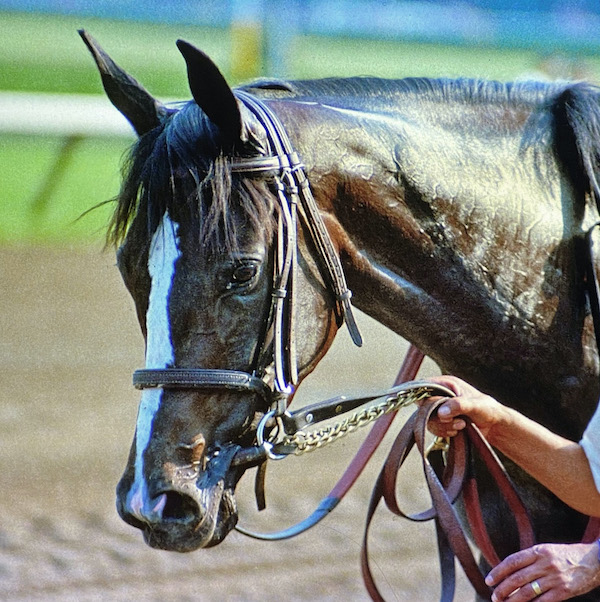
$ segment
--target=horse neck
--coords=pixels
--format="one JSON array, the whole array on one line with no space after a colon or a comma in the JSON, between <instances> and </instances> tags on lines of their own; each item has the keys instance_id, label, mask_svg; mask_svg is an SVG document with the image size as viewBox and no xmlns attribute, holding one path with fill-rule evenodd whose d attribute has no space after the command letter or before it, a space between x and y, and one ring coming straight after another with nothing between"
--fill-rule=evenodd
<instances>
[{"instance_id":1,"label":"horse neck","mask_svg":"<svg viewBox=\"0 0 600 602\"><path fill-rule=\"evenodd\" d=\"M532 393L554 396L555 402L573 406L575 397L597 387L589 364L591 356L586 340L582 365L583 318L573 232L579 225L574 194L546 140L535 140L524 149L523 116L512 115L503 137L494 144L486 143L491 128L466 136L463 124L451 125L452 105L436 124L420 122L405 114L374 115L340 107L312 106L310 117L298 118L309 106L296 107L294 138L306 163L314 194L326 217L327 226L342 258L355 305L422 349L445 370L460 375L503 399L528 405ZM551 412L553 404L539 410ZM471 126L479 121L471 114ZM564 377L556 377L557 365Z\"/></svg>"},{"instance_id":2,"label":"horse neck","mask_svg":"<svg viewBox=\"0 0 600 602\"><path fill-rule=\"evenodd\" d=\"M328 228L341 253L354 292L356 305L395 331L425 347L431 347L418 333L417 324L436 323L440 318L439 302L433 302L441 290L464 294L464 281L474 277L475 264L463 264L461 278L457 279L455 250L444 244L450 233L444 231L452 219L459 220L466 209L455 202L457 195L447 194L448 205L443 209L432 188L444 180L430 173L429 164L441 162L437 149L432 147L407 159L406 154L424 133L411 117L399 112L376 113L325 104L310 107L301 103L300 111L310 109L313 128L308 128L308 135L300 129L295 132L301 154L309 170L309 178L317 200L325 216ZM292 123L306 123L307 119L299 120ZM318 141L311 138L317 132Z\"/></svg>"}]
</instances>

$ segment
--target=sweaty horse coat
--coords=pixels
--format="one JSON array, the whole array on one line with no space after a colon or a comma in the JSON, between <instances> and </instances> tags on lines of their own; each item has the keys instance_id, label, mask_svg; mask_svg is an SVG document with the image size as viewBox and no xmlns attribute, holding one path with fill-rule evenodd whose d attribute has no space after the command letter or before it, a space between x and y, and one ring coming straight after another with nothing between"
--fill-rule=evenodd
<instances>
[{"instance_id":1,"label":"sweaty horse coat","mask_svg":"<svg viewBox=\"0 0 600 602\"><path fill-rule=\"evenodd\" d=\"M584 232L598 220L598 159L600 155L600 91L586 84L501 83L465 80L351 78L250 84L242 90L261 99L282 121L305 166L311 188L343 266L355 305L423 350L447 372L454 373L562 435L578 440L598 401L598 361L579 260ZM184 45L194 102L169 108L154 100L137 82L122 72L88 37L109 97L131 122L141 138L132 153L112 224L111 239L122 244L118 264L136 304L147 347L147 367L199 367L250 371L265 364L264 381L273 384L267 356L255 358L270 300L277 208L268 178L231 173L231 159L268 154L264 131L227 85L215 65L202 53ZM185 551L218 543L236 523L234 487L242 473L229 468L234 444L251 442L257 414L265 411L251 392L144 390L131 456L118 490L118 508L124 519L143 530L150 545ZM337 327L329 293L313 257L313 249L300 227L298 277L298 355L301 381L328 349ZM509 467L529 506L539 541L574 541L580 537L586 521L513 467ZM515 538L491 483L479 482L487 520L503 554L515 549Z\"/></svg>"}]
</instances>

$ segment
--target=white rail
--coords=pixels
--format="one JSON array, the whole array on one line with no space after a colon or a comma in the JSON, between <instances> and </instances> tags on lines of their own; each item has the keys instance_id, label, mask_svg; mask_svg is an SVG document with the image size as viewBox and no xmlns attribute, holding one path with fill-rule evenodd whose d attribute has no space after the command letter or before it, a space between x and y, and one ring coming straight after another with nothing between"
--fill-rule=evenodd
<instances>
[{"instance_id":1,"label":"white rail","mask_svg":"<svg viewBox=\"0 0 600 602\"><path fill-rule=\"evenodd\" d=\"M133 129L124 117L113 106L105 96L48 94L36 94L20 92L0 92L0 133L26 134L31 135L56 135L62 137L109 136L134 136Z\"/></svg>"}]
</instances>

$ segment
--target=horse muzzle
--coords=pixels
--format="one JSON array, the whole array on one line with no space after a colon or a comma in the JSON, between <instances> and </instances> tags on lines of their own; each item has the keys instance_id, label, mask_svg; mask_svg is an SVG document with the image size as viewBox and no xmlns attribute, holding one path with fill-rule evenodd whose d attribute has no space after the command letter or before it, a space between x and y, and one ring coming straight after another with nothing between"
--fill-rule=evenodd
<instances>
[{"instance_id":1,"label":"horse muzzle","mask_svg":"<svg viewBox=\"0 0 600 602\"><path fill-rule=\"evenodd\" d=\"M234 493L234 488L241 475L241 471L230 468L232 459L239 449L238 445L230 445L219 450L219 454L212 457L204 470L198 473L186 467L169 466L160 477L149 480L145 487L134 486L125 474L117 488L117 509L122 519L129 524L143 531L146 543L152 547L169 551L186 552L218 545L234 527L237 522L237 511Z\"/></svg>"}]
</instances>

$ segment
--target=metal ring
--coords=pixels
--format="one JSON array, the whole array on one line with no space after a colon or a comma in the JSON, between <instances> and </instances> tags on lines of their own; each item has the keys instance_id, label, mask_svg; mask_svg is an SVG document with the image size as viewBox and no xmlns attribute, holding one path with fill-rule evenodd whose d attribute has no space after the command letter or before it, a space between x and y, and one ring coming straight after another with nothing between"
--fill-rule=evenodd
<instances>
[{"instance_id":1,"label":"metal ring","mask_svg":"<svg viewBox=\"0 0 600 602\"><path fill-rule=\"evenodd\" d=\"M257 442L259 446L263 446L265 442L264 439L264 431L266 424L269 420L275 416L275 410L272 410L264 414L258 425L256 430L256 434Z\"/></svg>"},{"instance_id":2,"label":"metal ring","mask_svg":"<svg viewBox=\"0 0 600 602\"><path fill-rule=\"evenodd\" d=\"M536 596L540 596L544 593L543 592L537 580L533 580L530 584L533 591L536 595Z\"/></svg>"},{"instance_id":3,"label":"metal ring","mask_svg":"<svg viewBox=\"0 0 600 602\"><path fill-rule=\"evenodd\" d=\"M269 420L277 415L275 410L271 410L264 415L257 427L256 431L257 445L264 448L268 458L274 460L280 460L286 458L286 454L277 454L272 451L273 447L273 443L264 440L264 431L266 424Z\"/></svg>"},{"instance_id":4,"label":"metal ring","mask_svg":"<svg viewBox=\"0 0 600 602\"><path fill-rule=\"evenodd\" d=\"M441 451L445 453L449 452L450 446L450 437L443 437L437 436L434 440L429 446L426 450L426 458L432 451Z\"/></svg>"}]
</instances>

